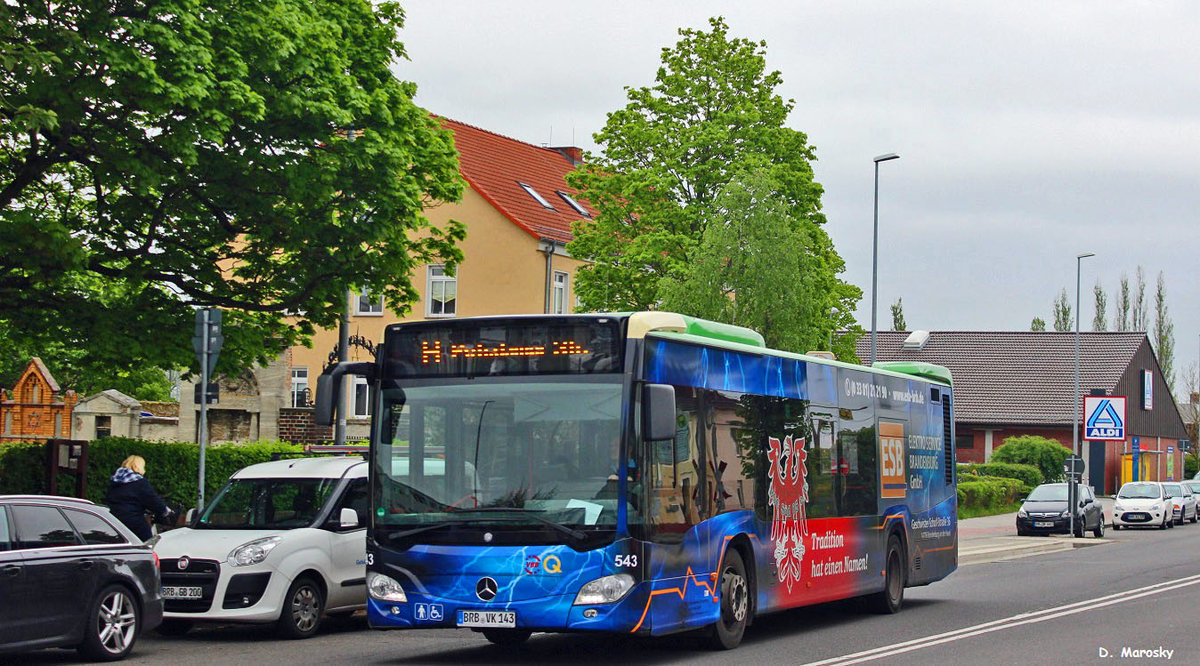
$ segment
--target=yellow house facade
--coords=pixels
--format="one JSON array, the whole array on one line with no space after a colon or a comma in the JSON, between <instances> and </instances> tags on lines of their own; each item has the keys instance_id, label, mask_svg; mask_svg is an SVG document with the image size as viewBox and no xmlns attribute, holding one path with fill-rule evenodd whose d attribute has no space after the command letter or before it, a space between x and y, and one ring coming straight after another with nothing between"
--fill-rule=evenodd
<instances>
[{"instance_id":1,"label":"yellow house facade","mask_svg":"<svg viewBox=\"0 0 1200 666\"><path fill-rule=\"evenodd\" d=\"M400 321L510 314L567 313L574 309L575 298L572 287L577 269L584 263L568 256L563 246L571 239L570 224L595 214L563 180L582 158L578 148L548 148L525 143L443 117L442 124L453 132L460 157L460 171L468 186L460 203L435 205L424 212L435 225L454 219L466 225L467 237L460 245L465 257L452 277L438 264L418 267L410 277L420 297L405 317L386 309L381 299L365 294L351 294L349 360L369 360L373 357L364 343L380 343L385 326ZM318 330L309 348L295 347L289 353L290 407L300 407L310 400L318 377L337 352L339 330ZM365 385L351 393L348 432L352 439L366 437L366 396Z\"/></svg>"}]
</instances>

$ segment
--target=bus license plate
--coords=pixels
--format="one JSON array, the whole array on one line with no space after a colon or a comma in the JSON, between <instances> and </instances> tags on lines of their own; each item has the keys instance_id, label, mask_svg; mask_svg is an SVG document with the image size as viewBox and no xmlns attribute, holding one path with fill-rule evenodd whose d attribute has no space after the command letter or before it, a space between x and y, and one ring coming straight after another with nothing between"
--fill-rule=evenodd
<instances>
[{"instance_id":1,"label":"bus license plate","mask_svg":"<svg viewBox=\"0 0 1200 666\"><path fill-rule=\"evenodd\" d=\"M162 589L162 596L166 599L200 599L203 595L201 586L164 586Z\"/></svg>"},{"instance_id":2,"label":"bus license plate","mask_svg":"<svg viewBox=\"0 0 1200 666\"><path fill-rule=\"evenodd\" d=\"M493 627L516 628L516 613L512 611L480 611L460 610L458 614L457 627Z\"/></svg>"},{"instance_id":3,"label":"bus license plate","mask_svg":"<svg viewBox=\"0 0 1200 666\"><path fill-rule=\"evenodd\" d=\"M1053 527L1055 523L1048 521L1038 521L1034 523L1034 527L1042 528L1046 528Z\"/></svg>"}]
</instances>

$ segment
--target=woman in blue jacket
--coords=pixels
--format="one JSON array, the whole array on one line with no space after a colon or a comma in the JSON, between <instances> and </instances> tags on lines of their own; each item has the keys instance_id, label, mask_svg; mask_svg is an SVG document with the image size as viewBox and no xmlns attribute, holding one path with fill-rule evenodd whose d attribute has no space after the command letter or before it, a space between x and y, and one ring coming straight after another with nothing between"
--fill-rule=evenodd
<instances>
[{"instance_id":1,"label":"woman in blue jacket","mask_svg":"<svg viewBox=\"0 0 1200 666\"><path fill-rule=\"evenodd\" d=\"M110 510L119 520L144 541L150 538L152 533L145 516L147 510L157 517L166 517L172 512L144 476L145 472L145 462L142 457L135 455L128 456L112 476L105 501Z\"/></svg>"}]
</instances>

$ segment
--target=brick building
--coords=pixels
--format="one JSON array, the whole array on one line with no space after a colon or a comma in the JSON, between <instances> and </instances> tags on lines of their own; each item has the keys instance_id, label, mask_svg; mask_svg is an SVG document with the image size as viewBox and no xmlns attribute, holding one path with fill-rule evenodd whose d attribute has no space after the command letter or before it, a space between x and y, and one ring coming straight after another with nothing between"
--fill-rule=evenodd
<instances>
[{"instance_id":1,"label":"brick building","mask_svg":"<svg viewBox=\"0 0 1200 666\"><path fill-rule=\"evenodd\" d=\"M995 332L975 331L878 332L877 360L925 361L950 368L955 388L956 448L959 462L986 462L1008 436L1037 435L1054 439L1072 448L1072 421L1080 415L1082 405L1074 403L1075 333L1062 332ZM1182 418L1145 332L1083 332L1079 333L1080 398L1092 394L1127 397L1125 441L1084 442L1082 424L1079 428L1080 453L1085 460L1087 481L1100 493L1114 493L1121 482L1130 478L1134 437L1139 441L1139 478L1155 480L1180 479L1183 473L1183 449L1188 441ZM870 335L861 337L856 351L860 358L870 359Z\"/></svg>"}]
</instances>

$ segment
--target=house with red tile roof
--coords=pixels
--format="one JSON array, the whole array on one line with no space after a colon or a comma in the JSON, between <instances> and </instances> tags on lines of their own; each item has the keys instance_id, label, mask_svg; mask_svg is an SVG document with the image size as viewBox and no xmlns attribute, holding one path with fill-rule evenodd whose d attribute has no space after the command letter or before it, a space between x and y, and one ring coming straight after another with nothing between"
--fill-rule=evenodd
<instances>
[{"instance_id":1,"label":"house with red tile roof","mask_svg":"<svg viewBox=\"0 0 1200 666\"><path fill-rule=\"evenodd\" d=\"M1036 435L1058 440L1067 448L1073 448L1073 420L1081 416L1081 404L1075 402L1075 333L1063 332L998 331L878 331L878 361L924 361L947 367L953 376L956 449L958 462L986 462L1009 436ZM1181 480L1183 473L1183 450L1189 444L1181 413L1164 379L1153 349L1145 332L1079 332L1079 395L1125 396L1124 441L1085 441L1082 425L1078 429L1080 452L1086 463L1085 479L1100 493L1114 493L1124 481L1131 480L1135 441L1138 449L1138 477L1143 480ZM859 358L868 358L870 341L866 335L857 342Z\"/></svg>"},{"instance_id":2,"label":"house with red tile roof","mask_svg":"<svg viewBox=\"0 0 1200 666\"><path fill-rule=\"evenodd\" d=\"M453 134L460 161L460 173L468 185L460 202L429 207L424 213L436 225L454 219L467 226L467 238L460 245L465 257L452 277L437 264L419 267L410 277L421 298L410 314L402 318L387 310L380 299L364 293L353 295L349 333L371 343L381 341L385 326L397 321L509 314L568 313L574 310L574 275L583 262L570 257L564 249L571 236L571 223L596 214L565 182L565 176L581 162L582 150L574 147L547 147L530 144L451 119L439 119ZM315 389L316 379L338 343L338 330L318 331L310 348L297 347L289 350L291 384L284 389L289 406L303 401L306 390ZM365 434L365 386L361 402L355 405L360 419L350 427ZM369 360L371 354L364 346L350 345L350 360ZM279 437L287 437L282 416Z\"/></svg>"}]
</instances>

